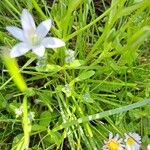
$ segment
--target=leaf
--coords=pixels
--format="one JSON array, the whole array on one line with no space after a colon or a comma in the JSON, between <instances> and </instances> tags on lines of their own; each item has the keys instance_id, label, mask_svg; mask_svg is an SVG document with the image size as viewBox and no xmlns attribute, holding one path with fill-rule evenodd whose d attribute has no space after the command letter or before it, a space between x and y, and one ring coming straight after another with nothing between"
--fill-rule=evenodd
<instances>
[{"instance_id":1,"label":"leaf","mask_svg":"<svg viewBox=\"0 0 150 150\"><path fill-rule=\"evenodd\" d=\"M69 65L64 65L63 68L68 69L74 69L80 66L85 62L81 60L75 60L74 62Z\"/></svg>"},{"instance_id":2,"label":"leaf","mask_svg":"<svg viewBox=\"0 0 150 150\"><path fill-rule=\"evenodd\" d=\"M40 102L41 102L48 107L51 112L53 111L52 107L51 106L51 95L50 91L41 91L43 92L38 92L39 97L38 100Z\"/></svg>"},{"instance_id":3,"label":"leaf","mask_svg":"<svg viewBox=\"0 0 150 150\"><path fill-rule=\"evenodd\" d=\"M24 150L24 145L23 134L18 134L18 135L14 137L12 145L12 149L10 150Z\"/></svg>"},{"instance_id":4,"label":"leaf","mask_svg":"<svg viewBox=\"0 0 150 150\"><path fill-rule=\"evenodd\" d=\"M150 99L145 99L141 101L139 101L137 102L132 104L120 107L115 109L110 109L112 110L105 111L91 115L89 115L76 119L66 123L61 124L61 125L56 127L56 128L53 129L53 132L56 131L60 130L64 128L67 128L74 125L86 122L99 119L110 116L121 113L126 112L130 110L144 106L150 104Z\"/></svg>"},{"instance_id":5,"label":"leaf","mask_svg":"<svg viewBox=\"0 0 150 150\"><path fill-rule=\"evenodd\" d=\"M45 126L46 128L49 124L51 120L51 113L49 111L46 111L42 112L40 116L40 120L39 125L41 126Z\"/></svg>"},{"instance_id":6,"label":"leaf","mask_svg":"<svg viewBox=\"0 0 150 150\"><path fill-rule=\"evenodd\" d=\"M57 72L61 70L63 68L61 66L52 64L48 64L45 66L36 66L36 70L40 72Z\"/></svg>"},{"instance_id":7,"label":"leaf","mask_svg":"<svg viewBox=\"0 0 150 150\"><path fill-rule=\"evenodd\" d=\"M38 132L47 130L47 127L41 125L35 124L33 125L32 126L32 130L31 128L32 133L34 130L35 132L38 131Z\"/></svg>"},{"instance_id":8,"label":"leaf","mask_svg":"<svg viewBox=\"0 0 150 150\"><path fill-rule=\"evenodd\" d=\"M48 131L48 134L51 136L48 136L46 140L50 141L51 142L56 144L57 146L61 144L62 140L62 135L58 132L54 132Z\"/></svg>"},{"instance_id":9,"label":"leaf","mask_svg":"<svg viewBox=\"0 0 150 150\"><path fill-rule=\"evenodd\" d=\"M76 82L88 79L94 75L95 73L95 71L86 71L88 72L83 72L76 78L75 79Z\"/></svg>"}]
</instances>

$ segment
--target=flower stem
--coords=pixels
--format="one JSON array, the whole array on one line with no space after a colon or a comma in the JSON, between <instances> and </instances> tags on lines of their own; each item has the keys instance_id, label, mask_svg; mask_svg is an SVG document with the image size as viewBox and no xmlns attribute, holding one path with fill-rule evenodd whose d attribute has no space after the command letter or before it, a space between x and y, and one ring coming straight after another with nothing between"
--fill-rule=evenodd
<instances>
[{"instance_id":1,"label":"flower stem","mask_svg":"<svg viewBox=\"0 0 150 150\"><path fill-rule=\"evenodd\" d=\"M23 100L23 123L24 137L24 144L25 150L28 150L30 138L30 132L28 124L28 110L27 97L25 96Z\"/></svg>"}]
</instances>

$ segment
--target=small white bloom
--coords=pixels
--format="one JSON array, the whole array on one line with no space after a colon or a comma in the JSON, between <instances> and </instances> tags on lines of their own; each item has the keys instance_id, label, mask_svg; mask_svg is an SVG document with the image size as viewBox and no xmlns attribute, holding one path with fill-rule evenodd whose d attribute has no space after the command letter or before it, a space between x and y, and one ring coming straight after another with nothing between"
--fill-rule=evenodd
<instances>
[{"instance_id":1,"label":"small white bloom","mask_svg":"<svg viewBox=\"0 0 150 150\"><path fill-rule=\"evenodd\" d=\"M62 91L65 93L69 93L71 90L71 86L68 84L67 83L63 89L62 87Z\"/></svg>"},{"instance_id":2,"label":"small white bloom","mask_svg":"<svg viewBox=\"0 0 150 150\"><path fill-rule=\"evenodd\" d=\"M36 112L29 112L28 115L28 123L30 124L32 121L33 119L34 121L35 113Z\"/></svg>"},{"instance_id":3,"label":"small white bloom","mask_svg":"<svg viewBox=\"0 0 150 150\"><path fill-rule=\"evenodd\" d=\"M36 26L32 16L31 15L28 10L24 9L23 10L21 16L21 21L22 27L23 29L13 26L8 26L6 27L7 31L11 33L14 37L21 41L21 42L15 45L12 49L11 54L10 52L11 57L17 57L22 55L32 49L33 52L40 57L44 56L45 48L56 48L60 47L65 46L65 43L61 40L57 38L53 37L45 37L49 31L51 27L52 23L51 19L46 20L40 23L38 27L36 29Z\"/></svg>"},{"instance_id":4,"label":"small white bloom","mask_svg":"<svg viewBox=\"0 0 150 150\"><path fill-rule=\"evenodd\" d=\"M83 99L86 101L90 99L90 94L86 92L85 94L84 92Z\"/></svg>"},{"instance_id":5,"label":"small white bloom","mask_svg":"<svg viewBox=\"0 0 150 150\"><path fill-rule=\"evenodd\" d=\"M41 67L43 67L47 65L46 58L44 55L43 57L39 57L37 60L36 66Z\"/></svg>"},{"instance_id":6,"label":"small white bloom","mask_svg":"<svg viewBox=\"0 0 150 150\"><path fill-rule=\"evenodd\" d=\"M71 85L67 84L66 84L64 88L62 88L62 90L66 95L67 97L71 96L71 93L72 89Z\"/></svg>"},{"instance_id":7,"label":"small white bloom","mask_svg":"<svg viewBox=\"0 0 150 150\"><path fill-rule=\"evenodd\" d=\"M147 145L147 150L150 150L150 144Z\"/></svg>"},{"instance_id":8,"label":"small white bloom","mask_svg":"<svg viewBox=\"0 0 150 150\"><path fill-rule=\"evenodd\" d=\"M130 132L127 134L125 132L125 137L126 149L129 150L140 150L141 138L139 135L139 134L132 132L134 133Z\"/></svg>"},{"instance_id":9,"label":"small white bloom","mask_svg":"<svg viewBox=\"0 0 150 150\"><path fill-rule=\"evenodd\" d=\"M118 137L120 136L117 134L114 138L113 135L110 131L109 135L109 139L106 141L104 141L104 145L105 144L102 148L104 150L123 150L125 146L122 144L123 139Z\"/></svg>"},{"instance_id":10,"label":"small white bloom","mask_svg":"<svg viewBox=\"0 0 150 150\"><path fill-rule=\"evenodd\" d=\"M17 108L15 110L16 118L17 118L22 115L23 111L22 107Z\"/></svg>"},{"instance_id":11,"label":"small white bloom","mask_svg":"<svg viewBox=\"0 0 150 150\"><path fill-rule=\"evenodd\" d=\"M75 59L74 54L75 52L73 50L69 49L65 51L65 62L69 64L73 62Z\"/></svg>"}]
</instances>

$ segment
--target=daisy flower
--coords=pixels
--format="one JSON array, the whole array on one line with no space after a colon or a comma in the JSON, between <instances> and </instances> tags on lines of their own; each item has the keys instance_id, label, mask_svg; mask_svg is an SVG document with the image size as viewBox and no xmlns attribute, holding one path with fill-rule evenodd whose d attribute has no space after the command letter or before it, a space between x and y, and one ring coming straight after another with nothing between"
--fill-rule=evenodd
<instances>
[{"instance_id":1,"label":"daisy flower","mask_svg":"<svg viewBox=\"0 0 150 150\"><path fill-rule=\"evenodd\" d=\"M109 139L106 141L104 141L104 145L105 144L102 148L104 150L123 150L124 148L124 146L122 142L123 141L121 137L120 139L118 133L117 135L113 137L113 135L110 131L109 135Z\"/></svg>"},{"instance_id":2,"label":"daisy flower","mask_svg":"<svg viewBox=\"0 0 150 150\"><path fill-rule=\"evenodd\" d=\"M141 136L140 138L139 134L132 132L134 133L130 132L127 134L125 132L125 140L124 140L126 144L126 149L129 150L140 150Z\"/></svg>"},{"instance_id":3,"label":"daisy flower","mask_svg":"<svg viewBox=\"0 0 150 150\"><path fill-rule=\"evenodd\" d=\"M21 15L21 19L22 29L19 28L14 26L8 26L6 27L7 31L11 33L15 38L21 41L21 42L15 45L12 49L10 53L10 56L13 57L17 57L23 55L32 49L33 53L40 57L44 56L45 48L58 48L66 45L65 44L62 40L54 37L46 37L46 36L50 29L52 25L52 23L51 19L46 20L40 23L38 27L36 29L36 26L32 16L31 15L28 10L24 9L23 10Z\"/></svg>"}]
</instances>

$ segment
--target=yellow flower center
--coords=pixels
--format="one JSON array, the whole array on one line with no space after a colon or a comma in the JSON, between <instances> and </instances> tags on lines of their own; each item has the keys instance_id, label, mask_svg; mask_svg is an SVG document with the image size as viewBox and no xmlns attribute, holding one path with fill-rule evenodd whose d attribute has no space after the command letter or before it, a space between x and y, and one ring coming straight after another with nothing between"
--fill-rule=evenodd
<instances>
[{"instance_id":1,"label":"yellow flower center","mask_svg":"<svg viewBox=\"0 0 150 150\"><path fill-rule=\"evenodd\" d=\"M108 150L119 150L119 143L114 140L110 140L108 143Z\"/></svg>"},{"instance_id":2,"label":"yellow flower center","mask_svg":"<svg viewBox=\"0 0 150 150\"><path fill-rule=\"evenodd\" d=\"M135 140L131 137L130 136L127 140L127 144L129 145L133 145L135 142Z\"/></svg>"},{"instance_id":3,"label":"yellow flower center","mask_svg":"<svg viewBox=\"0 0 150 150\"><path fill-rule=\"evenodd\" d=\"M32 30L29 30L27 36L29 41L32 46L34 46L38 45L39 39L39 38L35 30L34 29L30 29Z\"/></svg>"},{"instance_id":4,"label":"yellow flower center","mask_svg":"<svg viewBox=\"0 0 150 150\"><path fill-rule=\"evenodd\" d=\"M36 45L38 41L38 37L37 34L33 34L31 38L32 44L35 45Z\"/></svg>"}]
</instances>

